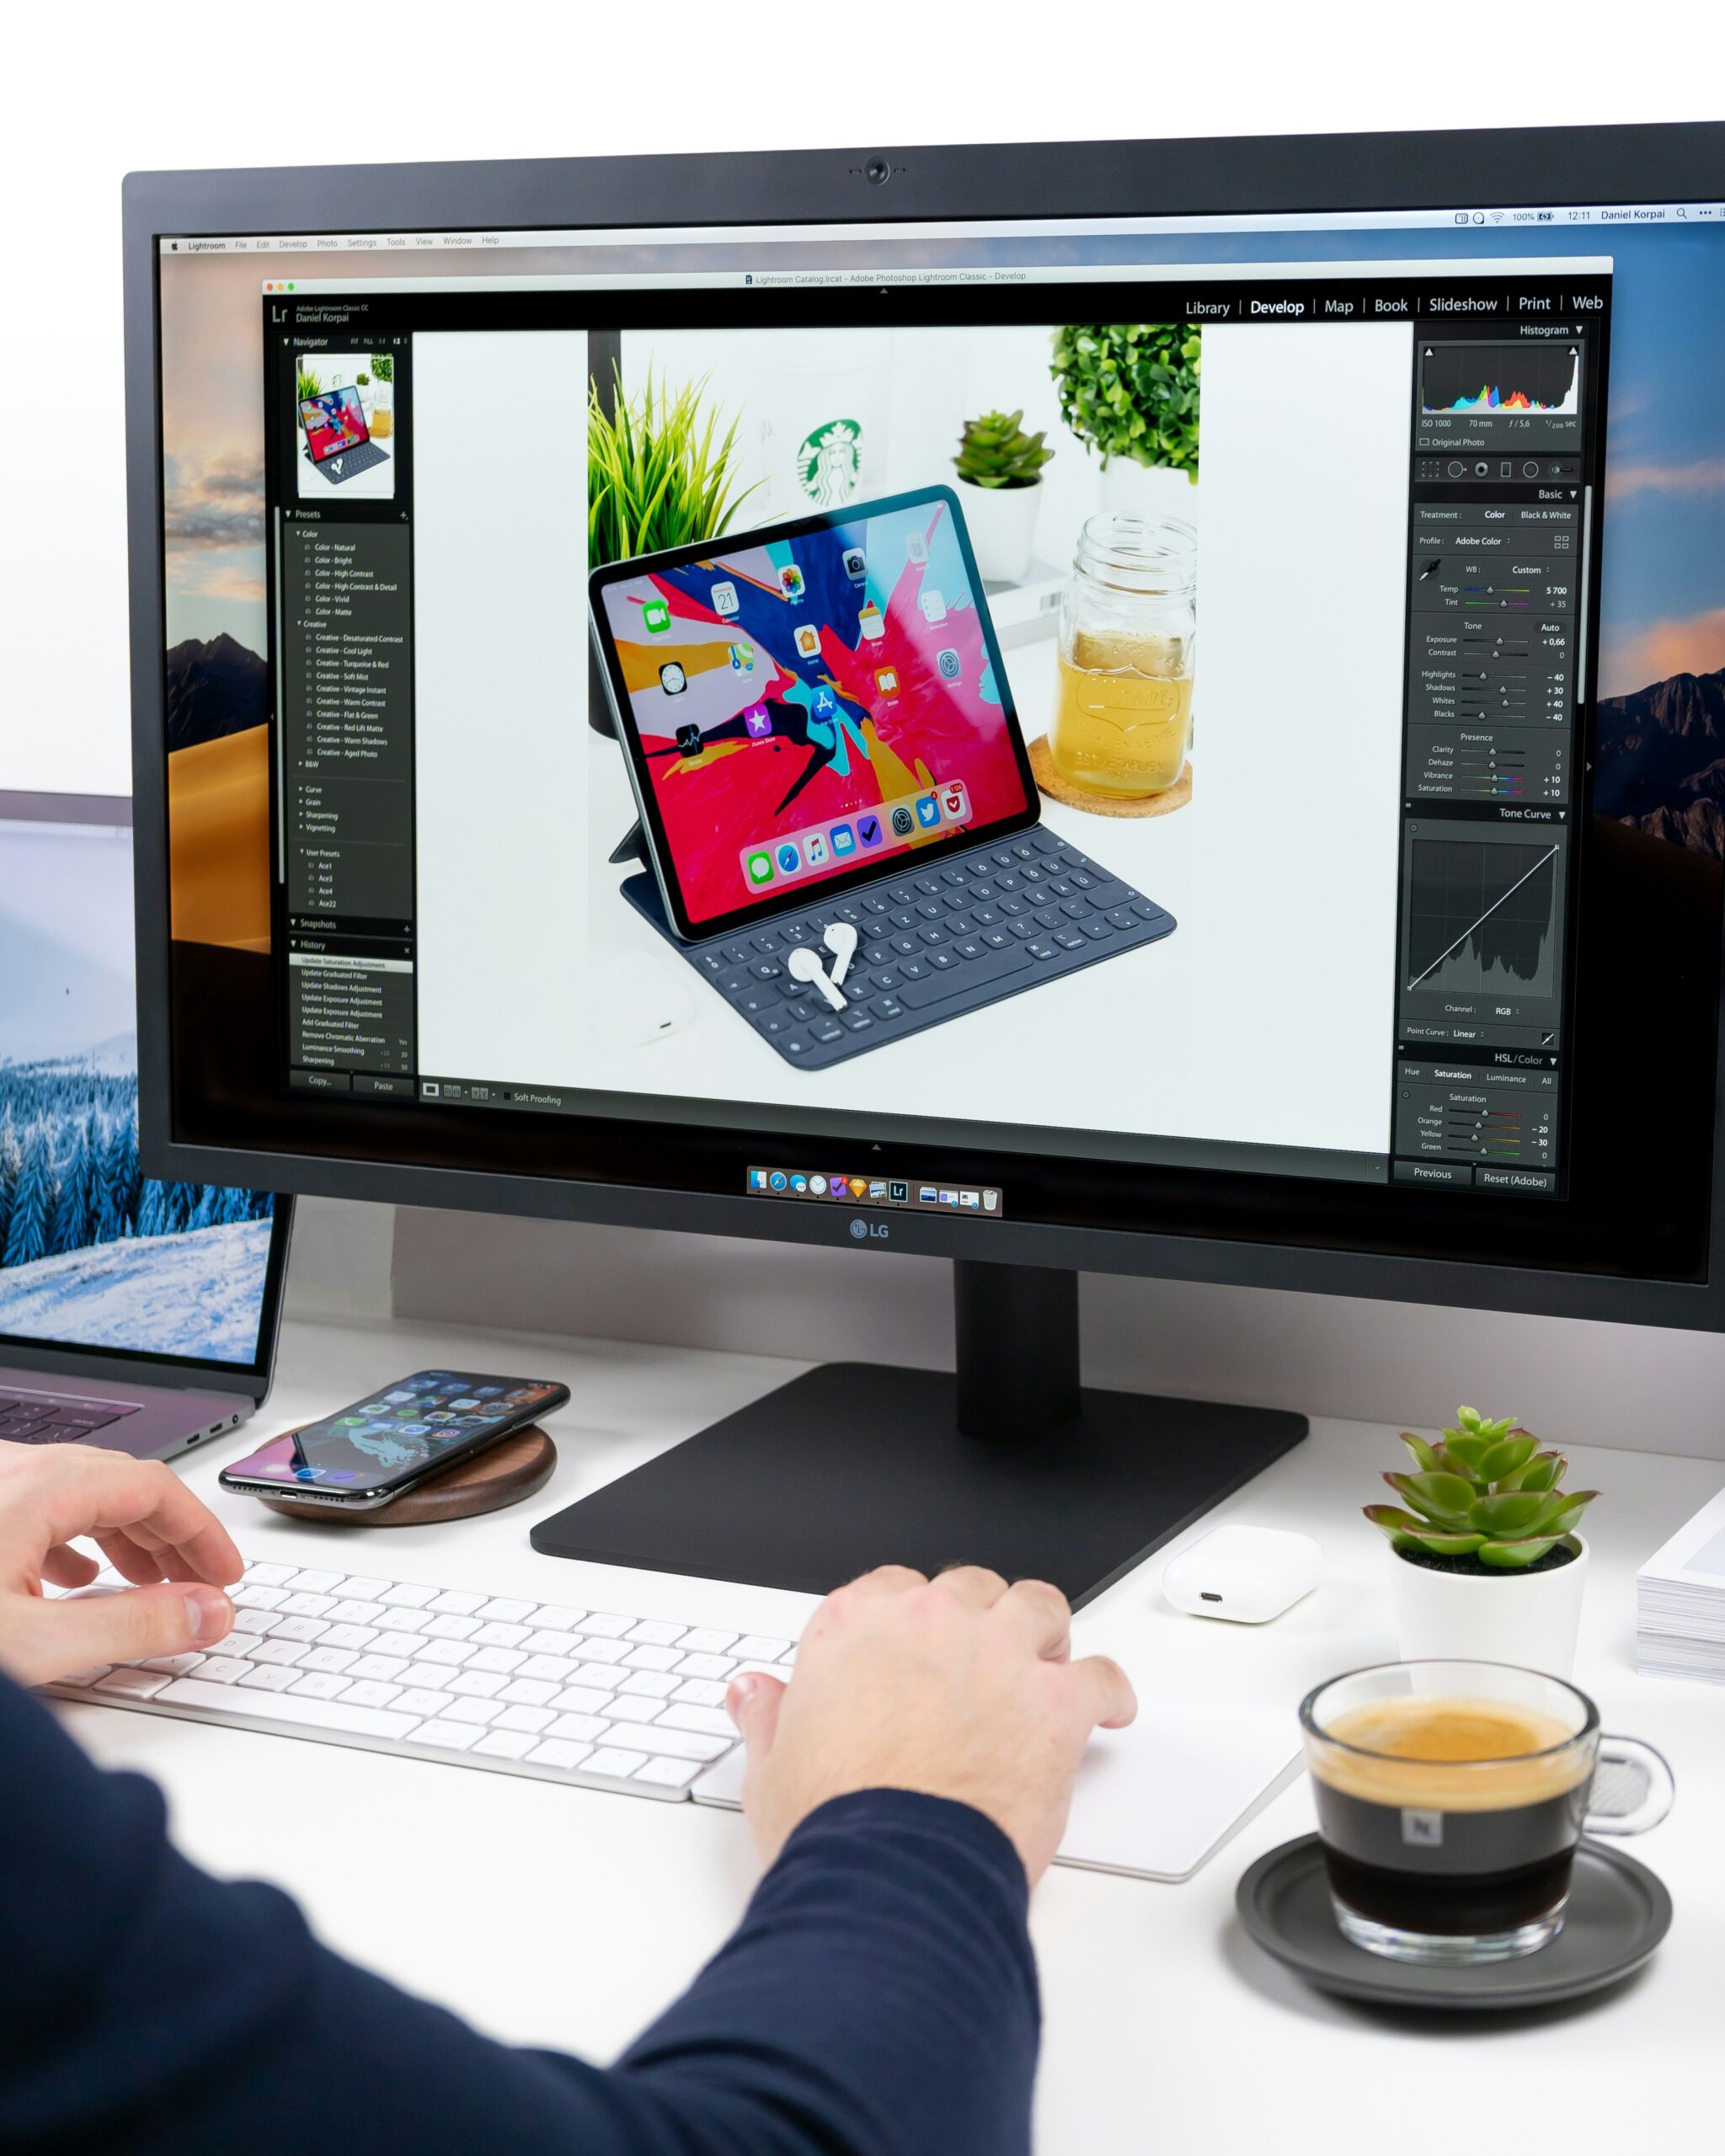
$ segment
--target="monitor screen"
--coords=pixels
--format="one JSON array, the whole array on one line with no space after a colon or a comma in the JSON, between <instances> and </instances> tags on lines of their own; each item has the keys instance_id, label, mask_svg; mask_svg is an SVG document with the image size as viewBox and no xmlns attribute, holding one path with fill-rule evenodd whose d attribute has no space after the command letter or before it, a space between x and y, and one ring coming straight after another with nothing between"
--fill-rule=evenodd
<instances>
[{"instance_id":1,"label":"monitor screen","mask_svg":"<svg viewBox=\"0 0 1725 2156\"><path fill-rule=\"evenodd\" d=\"M123 802L98 803L102 820L72 820L76 804L0 795L0 1361L8 1340L248 1367L259 1362L270 1293L275 1198L267 1192L156 1181L139 1174L137 1043L132 963L132 836Z\"/></svg>"},{"instance_id":2,"label":"monitor screen","mask_svg":"<svg viewBox=\"0 0 1725 2156\"><path fill-rule=\"evenodd\" d=\"M1705 1278L1725 783L1725 412L1713 390L1725 315L1725 218L1717 205L1469 209L805 227L161 236L158 242L175 1134L187 1143L690 1192L915 1211L989 1190L976 1219L1140 1230L1666 1281ZM351 486L310 478L300 421L329 387L390 461ZM1665 1175L1650 1207L1647 1125L1624 1114L1624 1043L1635 1039ZM255 1023L198 1028L214 997Z\"/></svg>"}]
</instances>

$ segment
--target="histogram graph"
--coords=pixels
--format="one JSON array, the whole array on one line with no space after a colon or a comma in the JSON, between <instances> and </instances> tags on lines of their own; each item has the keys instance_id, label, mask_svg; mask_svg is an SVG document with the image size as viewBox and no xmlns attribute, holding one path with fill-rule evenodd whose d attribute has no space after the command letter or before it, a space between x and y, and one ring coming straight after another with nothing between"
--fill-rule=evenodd
<instances>
[{"instance_id":1,"label":"histogram graph","mask_svg":"<svg viewBox=\"0 0 1725 2156\"><path fill-rule=\"evenodd\" d=\"M1405 990L1471 995L1509 993L1544 997L1556 993L1555 940L1558 847L1555 843L1492 843L1445 838L1423 838L1413 842Z\"/></svg>"},{"instance_id":2,"label":"histogram graph","mask_svg":"<svg viewBox=\"0 0 1725 2156\"><path fill-rule=\"evenodd\" d=\"M1420 377L1422 412L1427 415L1450 412L1512 412L1573 414L1579 409L1579 350L1574 346L1441 344L1423 350Z\"/></svg>"}]
</instances>

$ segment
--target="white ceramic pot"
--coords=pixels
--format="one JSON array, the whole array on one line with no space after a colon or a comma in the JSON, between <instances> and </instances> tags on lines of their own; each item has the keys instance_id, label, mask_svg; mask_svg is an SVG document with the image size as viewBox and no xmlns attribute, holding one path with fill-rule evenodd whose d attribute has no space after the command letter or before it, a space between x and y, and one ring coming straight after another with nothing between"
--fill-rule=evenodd
<instances>
[{"instance_id":1,"label":"white ceramic pot","mask_svg":"<svg viewBox=\"0 0 1725 2156\"><path fill-rule=\"evenodd\" d=\"M1574 1534L1566 1540L1579 1553L1570 1564L1529 1575L1511 1572L1488 1577L1439 1572L1408 1561L1392 1548L1386 1549L1402 1659L1464 1659L1507 1662L1566 1678L1572 1675L1589 1561L1587 1544Z\"/></svg>"},{"instance_id":2,"label":"white ceramic pot","mask_svg":"<svg viewBox=\"0 0 1725 2156\"><path fill-rule=\"evenodd\" d=\"M988 488L960 478L955 489L963 509L980 574L985 583L1020 583L1027 577L1033 562L1035 527L1043 494L1040 480L1024 487Z\"/></svg>"}]
</instances>

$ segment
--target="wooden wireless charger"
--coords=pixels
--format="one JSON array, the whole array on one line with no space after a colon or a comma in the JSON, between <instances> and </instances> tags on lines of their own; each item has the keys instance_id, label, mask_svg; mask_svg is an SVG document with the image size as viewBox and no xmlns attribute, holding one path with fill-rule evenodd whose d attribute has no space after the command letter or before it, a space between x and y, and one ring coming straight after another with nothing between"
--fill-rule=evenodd
<instances>
[{"instance_id":1,"label":"wooden wireless charger","mask_svg":"<svg viewBox=\"0 0 1725 2156\"><path fill-rule=\"evenodd\" d=\"M278 1513L326 1525L360 1528L416 1526L475 1517L515 1504L537 1492L551 1476L557 1461L556 1446L543 1429L535 1425L510 1434L481 1453L430 1477L386 1505L371 1509L354 1508L288 1497L265 1497L261 1501Z\"/></svg>"}]
</instances>

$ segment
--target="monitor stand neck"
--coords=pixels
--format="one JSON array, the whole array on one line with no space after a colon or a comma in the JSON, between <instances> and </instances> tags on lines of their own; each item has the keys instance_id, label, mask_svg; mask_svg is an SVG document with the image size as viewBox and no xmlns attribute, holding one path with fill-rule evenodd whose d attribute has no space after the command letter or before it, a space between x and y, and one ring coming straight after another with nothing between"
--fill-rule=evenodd
<instances>
[{"instance_id":1,"label":"monitor stand neck","mask_svg":"<svg viewBox=\"0 0 1725 2156\"><path fill-rule=\"evenodd\" d=\"M957 1371L943 1374L871 1364L829 1364L808 1371L533 1529L532 1546L548 1555L822 1593L876 1565L896 1561L930 1574L953 1562L982 1563L1007 1577L1049 1579L1080 1607L1268 1465L1306 1433L1302 1415L1088 1389L1081 1385L1077 1276L1071 1272L966 1259L954 1262Z\"/></svg>"}]
</instances>

